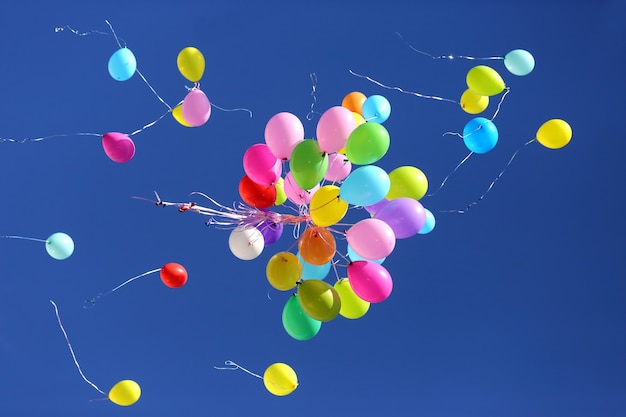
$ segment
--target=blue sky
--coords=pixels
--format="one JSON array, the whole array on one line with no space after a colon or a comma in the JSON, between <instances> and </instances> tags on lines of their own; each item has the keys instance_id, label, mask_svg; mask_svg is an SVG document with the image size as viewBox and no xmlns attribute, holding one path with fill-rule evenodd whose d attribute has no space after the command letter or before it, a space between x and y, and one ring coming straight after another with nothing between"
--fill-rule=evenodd
<instances>
[{"instance_id":1,"label":"blue sky","mask_svg":"<svg viewBox=\"0 0 626 417\"><path fill-rule=\"evenodd\" d=\"M0 17L4 63L0 80L0 137L17 139L66 134L38 142L0 143L0 168L3 172L0 234L45 238L60 230L72 236L77 248L69 260L57 261L47 255L43 243L1 238L0 317L0 411L7 416L233 416L294 414L300 416L621 416L626 414L626 303L623 198L623 115L626 8L618 1L272 2L76 2L64 0L45 5L28 1L6 4ZM314 110L320 113L337 104L351 91L385 95L393 107L387 126L392 146L378 165L387 170L410 164L425 172L433 190L468 152L460 139L442 133L461 130L472 117L451 103L423 99L382 88L349 74L349 69L404 89L458 100L465 87L465 75L475 62L436 60L414 53L394 32L418 49L437 55L500 56L517 47L529 50L537 60L535 70L525 78L508 74L501 61L491 62L511 88L495 121L500 139L493 152L472 156L435 196L421 200L438 218L433 233L400 240L384 264L395 280L392 295L358 320L339 318L324 324L318 336L304 343L288 337L279 318L289 294L270 289L265 276L265 263L274 253L293 247L290 231L254 261L240 261L228 251L228 231L205 227L203 216L153 206L131 196L151 197L154 189L168 201L189 201L188 193L202 191L228 206L239 199L237 185L243 173L242 156L250 145L263 142L264 124L276 113L289 110L303 121L306 137L314 137L318 114L307 120L313 101L310 73L316 73ZM128 164L113 163L103 153L99 138L74 133L132 132L168 111L137 75L123 83L109 77L106 63L117 46L112 36L78 36L53 29L68 25L79 31L107 31L106 18L136 56L140 71L170 106L182 99L191 84L176 69L176 56L183 47L194 46L204 53L207 68L199 85L213 103L225 108L247 107L254 113L214 111L205 126L185 129L169 116L133 137L138 152ZM533 138L539 126L552 117L568 120L574 131L571 143L561 150L549 150L536 143L524 147L486 198L464 215L441 212L464 207L481 195L521 145ZM119 407L108 401L80 378L48 300L54 299L84 374L105 392L121 379L133 379L142 386L142 398L132 407ZM230 359L260 375L272 362L287 362L297 373L300 385L291 395L279 399L265 390L262 381L244 373L214 370ZM156 275L147 276L98 301L93 309L83 309L83 301L168 262L180 262L189 272L188 284L176 290L165 287Z\"/></svg>"}]
</instances>

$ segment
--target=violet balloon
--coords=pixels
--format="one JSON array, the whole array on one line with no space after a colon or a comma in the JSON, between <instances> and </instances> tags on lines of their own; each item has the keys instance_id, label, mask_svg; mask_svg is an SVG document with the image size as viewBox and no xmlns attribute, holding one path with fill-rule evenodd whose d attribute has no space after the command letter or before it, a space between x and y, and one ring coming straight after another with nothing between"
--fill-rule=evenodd
<instances>
[{"instance_id":1,"label":"violet balloon","mask_svg":"<svg viewBox=\"0 0 626 417\"><path fill-rule=\"evenodd\" d=\"M282 172L282 162L274 155L266 144L254 144L247 149L243 157L243 165L246 175L254 182L261 185L271 185L276 183Z\"/></svg>"},{"instance_id":2,"label":"violet balloon","mask_svg":"<svg viewBox=\"0 0 626 417\"><path fill-rule=\"evenodd\" d=\"M348 266L347 271L348 279L355 294L360 298L371 303L377 303L386 300L392 292L393 283L390 275L386 268L376 262L360 260L351 262Z\"/></svg>"},{"instance_id":3,"label":"violet balloon","mask_svg":"<svg viewBox=\"0 0 626 417\"><path fill-rule=\"evenodd\" d=\"M193 88L185 97L182 104L182 114L185 121L192 126L196 127L205 124L209 119L211 112L211 105L205 93L201 90L197 88Z\"/></svg>"},{"instance_id":4,"label":"violet balloon","mask_svg":"<svg viewBox=\"0 0 626 417\"><path fill-rule=\"evenodd\" d=\"M397 239L407 238L415 235L423 228L426 221L426 213L424 207L419 201L406 197L402 197L391 200L374 214L374 218L381 220L388 224L393 231Z\"/></svg>"},{"instance_id":5,"label":"violet balloon","mask_svg":"<svg viewBox=\"0 0 626 417\"><path fill-rule=\"evenodd\" d=\"M283 232L283 224L279 223L275 223L268 219L266 219L259 225L255 227L260 231L264 238L264 246L268 246L276 242L281 236Z\"/></svg>"},{"instance_id":6,"label":"violet balloon","mask_svg":"<svg viewBox=\"0 0 626 417\"><path fill-rule=\"evenodd\" d=\"M115 162L122 163L130 161L133 157L135 153L135 145L131 138L125 134L117 132L110 132L103 135L102 140L103 149L108 157Z\"/></svg>"}]
</instances>

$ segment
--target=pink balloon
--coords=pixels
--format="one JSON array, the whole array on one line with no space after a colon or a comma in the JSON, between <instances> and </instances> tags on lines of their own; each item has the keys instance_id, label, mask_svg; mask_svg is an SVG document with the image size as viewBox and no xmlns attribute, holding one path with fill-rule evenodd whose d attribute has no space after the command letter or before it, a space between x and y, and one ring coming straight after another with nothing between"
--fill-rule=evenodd
<instances>
[{"instance_id":1,"label":"pink balloon","mask_svg":"<svg viewBox=\"0 0 626 417\"><path fill-rule=\"evenodd\" d=\"M327 153L336 152L344 147L350 134L356 128L356 121L354 116L350 110L342 106L334 106L324 112L318 122L316 131L317 139L321 149Z\"/></svg>"},{"instance_id":2,"label":"pink balloon","mask_svg":"<svg viewBox=\"0 0 626 417\"><path fill-rule=\"evenodd\" d=\"M304 127L298 117L288 112L282 112L273 116L266 125L265 130L265 141L272 153L280 160L289 160L294 147L300 142L304 140Z\"/></svg>"},{"instance_id":3,"label":"pink balloon","mask_svg":"<svg viewBox=\"0 0 626 417\"><path fill-rule=\"evenodd\" d=\"M128 135L117 132L109 132L102 136L102 144L105 152L108 157L115 162L122 163L130 161L133 157L135 153L135 147L134 143Z\"/></svg>"},{"instance_id":4,"label":"pink balloon","mask_svg":"<svg viewBox=\"0 0 626 417\"><path fill-rule=\"evenodd\" d=\"M313 194L320 188L319 184L314 187L310 190L304 190L299 186L298 186L290 171L285 177L284 182L284 190L286 195L289 200L298 206L304 205L308 205L310 202Z\"/></svg>"},{"instance_id":5,"label":"pink balloon","mask_svg":"<svg viewBox=\"0 0 626 417\"><path fill-rule=\"evenodd\" d=\"M276 183L277 179L281 176L282 170L282 162L274 156L267 145L263 144L254 144L248 148L244 154L243 161L244 170L247 176L254 182L261 185L271 185Z\"/></svg>"},{"instance_id":6,"label":"pink balloon","mask_svg":"<svg viewBox=\"0 0 626 417\"><path fill-rule=\"evenodd\" d=\"M207 97L203 91L197 88L193 88L185 97L182 104L182 114L185 121L190 125L196 127L205 124L209 119L211 112L211 105Z\"/></svg>"},{"instance_id":7,"label":"pink balloon","mask_svg":"<svg viewBox=\"0 0 626 417\"><path fill-rule=\"evenodd\" d=\"M355 223L346 233L346 238L348 243L355 253L361 257L368 260L377 260L387 257L393 250L395 246L396 240L393 230L388 224L381 220L374 218L368 218Z\"/></svg>"},{"instance_id":8,"label":"pink balloon","mask_svg":"<svg viewBox=\"0 0 626 417\"><path fill-rule=\"evenodd\" d=\"M376 212L373 217L381 220L390 225L397 239L406 238L416 235L423 227L426 221L426 213L424 208L420 202L412 198L404 197L399 197L390 201Z\"/></svg>"},{"instance_id":9,"label":"pink balloon","mask_svg":"<svg viewBox=\"0 0 626 417\"><path fill-rule=\"evenodd\" d=\"M352 166L351 162L347 159L345 155L341 154L334 153L328 155L328 167L326 172L324 176L325 179L334 183L335 182L343 181L349 174L351 172Z\"/></svg>"},{"instance_id":10,"label":"pink balloon","mask_svg":"<svg viewBox=\"0 0 626 417\"><path fill-rule=\"evenodd\" d=\"M347 271L348 278L353 291L360 298L371 303L377 303L383 301L388 298L392 291L393 285L392 279L388 271L381 265L375 262L359 260L351 262L348 266Z\"/></svg>"}]
</instances>

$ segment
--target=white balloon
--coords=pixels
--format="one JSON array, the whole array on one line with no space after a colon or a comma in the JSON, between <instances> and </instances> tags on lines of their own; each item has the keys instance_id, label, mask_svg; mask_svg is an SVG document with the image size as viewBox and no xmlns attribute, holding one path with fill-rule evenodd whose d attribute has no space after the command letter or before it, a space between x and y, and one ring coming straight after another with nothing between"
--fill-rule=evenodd
<instances>
[{"instance_id":1,"label":"white balloon","mask_svg":"<svg viewBox=\"0 0 626 417\"><path fill-rule=\"evenodd\" d=\"M247 227L239 227L233 230L232 231L229 237L229 247L232 253L238 258L242 260L250 260L254 259L260 255L264 248L264 238L260 231L254 227L251 226Z\"/></svg>"}]
</instances>

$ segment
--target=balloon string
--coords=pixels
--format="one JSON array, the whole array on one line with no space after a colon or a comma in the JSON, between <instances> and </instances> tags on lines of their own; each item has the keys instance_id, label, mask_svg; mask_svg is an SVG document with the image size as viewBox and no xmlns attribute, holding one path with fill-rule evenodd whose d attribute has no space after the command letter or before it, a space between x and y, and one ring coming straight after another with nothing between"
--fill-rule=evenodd
<instances>
[{"instance_id":1,"label":"balloon string","mask_svg":"<svg viewBox=\"0 0 626 417\"><path fill-rule=\"evenodd\" d=\"M496 110L490 120L491 121L493 121L497 116L500 111L501 107L506 96L510 91L509 87L505 88L504 93L500 99L500 100L497 106ZM479 125L476 129L466 135L463 135L457 132L453 132L451 131L443 133L443 135L441 136L452 135L457 136L463 139L469 136L482 128L482 125Z\"/></svg>"},{"instance_id":2,"label":"balloon string","mask_svg":"<svg viewBox=\"0 0 626 417\"><path fill-rule=\"evenodd\" d=\"M93 298L85 301L85 305L87 306L91 303L91 306L95 305L96 300L106 296L112 293L133 281L143 277L150 274L157 272L161 270L161 267L153 270L146 272L131 278L104 294L100 294Z\"/></svg>"},{"instance_id":3,"label":"balloon string","mask_svg":"<svg viewBox=\"0 0 626 417\"><path fill-rule=\"evenodd\" d=\"M455 173L461 166L461 165L465 163L474 152L472 150L443 180L438 189L433 192L426 195L426 197L434 196L436 194L441 190L451 175Z\"/></svg>"},{"instance_id":4,"label":"balloon string","mask_svg":"<svg viewBox=\"0 0 626 417\"><path fill-rule=\"evenodd\" d=\"M73 349L70 342L66 332L62 324L59 314L57 306L52 299L50 301L53 306L54 306L55 312L59 326L62 331L71 354L75 364L82 378L89 384L98 391L104 395L108 395L100 389L93 383L87 379L83 373L74 353Z\"/></svg>"},{"instance_id":5,"label":"balloon string","mask_svg":"<svg viewBox=\"0 0 626 417\"><path fill-rule=\"evenodd\" d=\"M11 235L6 235L4 236L0 236L1 238L16 239L27 240L40 242L47 243L48 241L44 239L42 239L26 237Z\"/></svg>"},{"instance_id":6,"label":"balloon string","mask_svg":"<svg viewBox=\"0 0 626 417\"><path fill-rule=\"evenodd\" d=\"M427 95L415 92L404 90L398 87L393 86L388 86L377 81L367 76L356 73L350 69L349 72L353 75L367 80L384 88L391 90L395 90L405 94L413 95L422 98L431 99L435 100L448 102L461 105L459 102L454 100L431 95Z\"/></svg>"},{"instance_id":7,"label":"balloon string","mask_svg":"<svg viewBox=\"0 0 626 417\"><path fill-rule=\"evenodd\" d=\"M170 110L163 114L155 120L134 131L127 136L132 136L143 131L148 128L152 127L154 125L162 119L171 112L171 108Z\"/></svg>"},{"instance_id":8,"label":"balloon string","mask_svg":"<svg viewBox=\"0 0 626 417\"><path fill-rule=\"evenodd\" d=\"M105 22L109 27L111 31L111 32L115 39L119 47L119 48L123 48L111 24L108 20L105 19ZM124 47L126 46L125 44Z\"/></svg>"},{"instance_id":9,"label":"balloon string","mask_svg":"<svg viewBox=\"0 0 626 417\"><path fill-rule=\"evenodd\" d=\"M143 74L138 70L140 69L136 69L136 72L157 98L160 102L164 104L171 112L172 108L162 97L161 97L147 80Z\"/></svg>"},{"instance_id":10,"label":"balloon string","mask_svg":"<svg viewBox=\"0 0 626 417\"><path fill-rule=\"evenodd\" d=\"M220 110L225 112L244 111L248 113L250 118L254 117L253 116L253 112L250 110L246 108L239 108L229 109L221 107L211 102L211 106L216 108Z\"/></svg>"},{"instance_id":11,"label":"balloon string","mask_svg":"<svg viewBox=\"0 0 626 417\"><path fill-rule=\"evenodd\" d=\"M404 41L407 46L415 52L430 57L434 59L446 59L451 60L455 59L478 60L502 60L505 58L501 56L483 57L478 57L459 55L442 55L438 56L432 55L428 53L417 49L407 42L399 32L394 32L400 39Z\"/></svg>"},{"instance_id":12,"label":"balloon string","mask_svg":"<svg viewBox=\"0 0 626 417\"><path fill-rule=\"evenodd\" d=\"M312 120L315 114L322 114L314 110L314 107L317 101L316 95L317 81L317 77L315 73L310 73L310 77L312 85L312 90L310 94L312 97L312 101L309 112L306 116L307 121L308 120Z\"/></svg>"},{"instance_id":13,"label":"balloon string","mask_svg":"<svg viewBox=\"0 0 626 417\"><path fill-rule=\"evenodd\" d=\"M228 366L226 367L218 367L214 366L215 369L220 370L241 370L251 375L260 379L263 379L263 377L250 371L245 368L242 367L234 362L230 360L226 360L224 364Z\"/></svg>"},{"instance_id":14,"label":"balloon string","mask_svg":"<svg viewBox=\"0 0 626 417\"><path fill-rule=\"evenodd\" d=\"M21 143L30 142L35 142L57 137L83 136L91 136L102 137L102 134L94 133L72 133L70 134L58 134L45 136L41 137L31 138L16 139L8 138L4 138L0 137L0 143L3 142Z\"/></svg>"}]
</instances>

